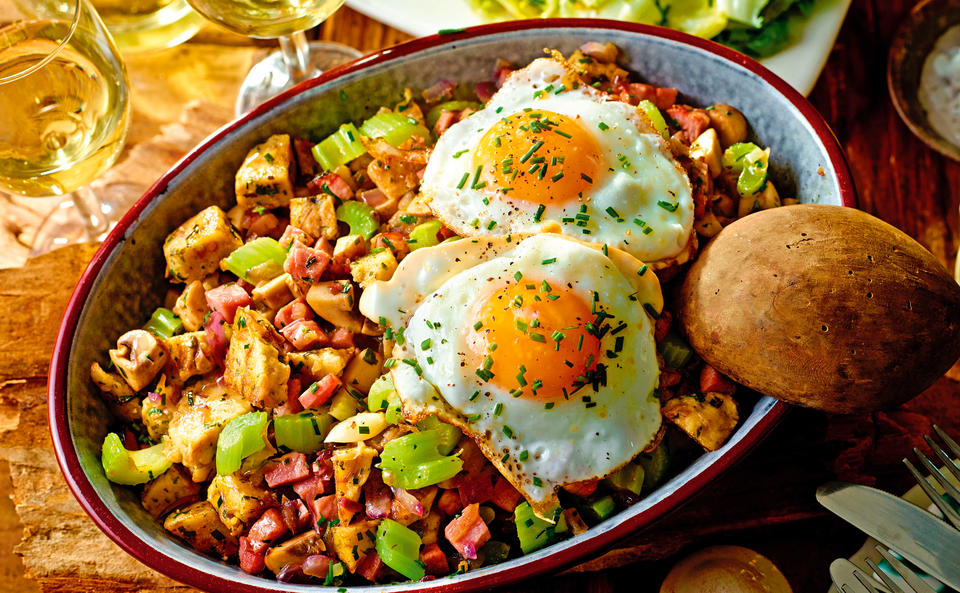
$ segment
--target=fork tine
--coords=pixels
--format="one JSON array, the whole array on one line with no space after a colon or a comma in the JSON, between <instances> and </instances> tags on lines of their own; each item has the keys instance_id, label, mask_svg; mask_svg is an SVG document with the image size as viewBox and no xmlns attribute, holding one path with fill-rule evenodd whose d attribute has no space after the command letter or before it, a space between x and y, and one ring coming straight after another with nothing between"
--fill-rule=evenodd
<instances>
[{"instance_id":1,"label":"fork tine","mask_svg":"<svg viewBox=\"0 0 960 593\"><path fill-rule=\"evenodd\" d=\"M890 576L877 565L870 557L866 558L866 562L873 571L883 582L890 590L891 593L904 593L904 591L894 582Z\"/></svg>"},{"instance_id":2,"label":"fork tine","mask_svg":"<svg viewBox=\"0 0 960 593\"><path fill-rule=\"evenodd\" d=\"M941 511L948 520L958 529L960 529L960 516L940 495L927 480L907 458L903 458L902 461L920 486L931 500ZM918 455L922 455L915 449Z\"/></svg>"},{"instance_id":3,"label":"fork tine","mask_svg":"<svg viewBox=\"0 0 960 593\"><path fill-rule=\"evenodd\" d=\"M875 582L872 578L868 576L860 570L858 569L853 573L857 580L869 590L869 593L881 593L874 584ZM903 593L901 590L899 593Z\"/></svg>"},{"instance_id":4,"label":"fork tine","mask_svg":"<svg viewBox=\"0 0 960 593\"><path fill-rule=\"evenodd\" d=\"M936 593L934 589L924 581L882 546L879 545L875 547L881 555L907 583L916 593Z\"/></svg>"},{"instance_id":5,"label":"fork tine","mask_svg":"<svg viewBox=\"0 0 960 593\"><path fill-rule=\"evenodd\" d=\"M960 457L960 446L935 423L932 428L951 451L955 457ZM960 478L960 468L954 460L947 455L947 453L938 447L933 449L958 481ZM926 442L930 443L931 439Z\"/></svg>"},{"instance_id":6,"label":"fork tine","mask_svg":"<svg viewBox=\"0 0 960 593\"><path fill-rule=\"evenodd\" d=\"M960 502L960 492L940 470L925 456L914 448L915 452L920 460L943 489L948 494L957 501ZM925 435L924 438L931 448L948 468L953 468L953 462L937 445L930 437ZM956 470L959 474L960 470Z\"/></svg>"}]
</instances>

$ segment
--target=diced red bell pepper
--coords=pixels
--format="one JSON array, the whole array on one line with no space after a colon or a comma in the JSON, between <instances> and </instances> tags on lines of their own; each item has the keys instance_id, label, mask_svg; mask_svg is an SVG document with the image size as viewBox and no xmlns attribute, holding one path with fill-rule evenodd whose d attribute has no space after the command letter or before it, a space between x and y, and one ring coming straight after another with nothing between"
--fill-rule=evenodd
<instances>
[{"instance_id":1,"label":"diced red bell pepper","mask_svg":"<svg viewBox=\"0 0 960 593\"><path fill-rule=\"evenodd\" d=\"M251 306L253 302L249 294L238 284L226 284L206 291L205 296L208 306L213 312L220 313L227 323L233 323L237 308Z\"/></svg>"},{"instance_id":2,"label":"diced red bell pepper","mask_svg":"<svg viewBox=\"0 0 960 593\"><path fill-rule=\"evenodd\" d=\"M453 516L460 512L463 506L457 489L447 489L437 498L437 507L448 516Z\"/></svg>"},{"instance_id":3,"label":"diced red bell pepper","mask_svg":"<svg viewBox=\"0 0 960 593\"><path fill-rule=\"evenodd\" d=\"M282 335L298 350L306 350L326 346L329 342L326 333L319 327L317 323L311 320L296 320L284 326L280 331Z\"/></svg>"},{"instance_id":4,"label":"diced red bell pepper","mask_svg":"<svg viewBox=\"0 0 960 593\"><path fill-rule=\"evenodd\" d=\"M279 458L264 474L265 479L268 485L272 488L293 483L308 477L311 473L304 454L299 452L291 452Z\"/></svg>"},{"instance_id":5,"label":"diced red bell pepper","mask_svg":"<svg viewBox=\"0 0 960 593\"><path fill-rule=\"evenodd\" d=\"M491 499L492 503L505 511L512 513L523 497L513 486L511 483L501 476L499 476L496 481L493 488L493 495Z\"/></svg>"},{"instance_id":6,"label":"diced red bell pepper","mask_svg":"<svg viewBox=\"0 0 960 593\"><path fill-rule=\"evenodd\" d=\"M328 374L322 379L312 384L299 396L299 400L305 409L313 408L317 408L328 401L342 384L339 378L332 374Z\"/></svg>"},{"instance_id":7,"label":"diced red bell pepper","mask_svg":"<svg viewBox=\"0 0 960 593\"><path fill-rule=\"evenodd\" d=\"M288 225L278 241L282 247L289 249L292 245L294 240L298 240L302 243L307 244L312 243L313 239L304 231L291 225Z\"/></svg>"},{"instance_id":8,"label":"diced red bell pepper","mask_svg":"<svg viewBox=\"0 0 960 593\"><path fill-rule=\"evenodd\" d=\"M355 569L355 573L372 582L377 582L382 579L384 570L382 561L375 550L371 549L359 561Z\"/></svg>"},{"instance_id":9,"label":"diced red bell pepper","mask_svg":"<svg viewBox=\"0 0 960 593\"><path fill-rule=\"evenodd\" d=\"M381 519L386 517L390 514L393 498L390 488L383 483L381 473L379 472L372 472L364 485L363 489L365 504L365 513L368 518L373 519Z\"/></svg>"},{"instance_id":10,"label":"diced red bell pepper","mask_svg":"<svg viewBox=\"0 0 960 593\"><path fill-rule=\"evenodd\" d=\"M563 489L572 494L581 497L588 497L594 493L598 486L599 480L595 478L593 479L585 480L568 484L563 486Z\"/></svg>"},{"instance_id":11,"label":"diced red bell pepper","mask_svg":"<svg viewBox=\"0 0 960 593\"><path fill-rule=\"evenodd\" d=\"M277 313L274 320L274 324L281 329L296 320L312 320L316 315L304 299L298 298L281 308Z\"/></svg>"},{"instance_id":12,"label":"diced red bell pepper","mask_svg":"<svg viewBox=\"0 0 960 593\"><path fill-rule=\"evenodd\" d=\"M282 512L276 508L270 508L264 512L258 520L251 526L247 535L247 539L258 541L268 545L275 543L278 539L287 533L288 528L283 518Z\"/></svg>"},{"instance_id":13,"label":"diced red bell pepper","mask_svg":"<svg viewBox=\"0 0 960 593\"><path fill-rule=\"evenodd\" d=\"M700 389L701 393L716 392L731 395L736 392L736 384L709 365L705 363L701 371L700 378Z\"/></svg>"},{"instance_id":14,"label":"diced red bell pepper","mask_svg":"<svg viewBox=\"0 0 960 593\"><path fill-rule=\"evenodd\" d=\"M493 485L490 476L481 473L473 475L462 481L458 489L461 503L464 507L473 503L483 503L488 501L493 497L494 491Z\"/></svg>"},{"instance_id":15,"label":"diced red bell pepper","mask_svg":"<svg viewBox=\"0 0 960 593\"><path fill-rule=\"evenodd\" d=\"M284 521L291 533L299 533L305 529L310 523L310 511L300 498L288 499L284 501L281 507L281 511Z\"/></svg>"},{"instance_id":16,"label":"diced red bell pepper","mask_svg":"<svg viewBox=\"0 0 960 593\"><path fill-rule=\"evenodd\" d=\"M684 138L688 144L692 144L710 125L710 118L706 111L702 109L693 109L687 106L675 104L669 107L666 111L669 116L675 120L683 132Z\"/></svg>"},{"instance_id":17,"label":"diced red bell pepper","mask_svg":"<svg viewBox=\"0 0 960 593\"><path fill-rule=\"evenodd\" d=\"M341 200L345 201L353 199L354 192L344 179L334 173L329 173L319 176L313 179L307 184L310 189L318 193L331 193Z\"/></svg>"},{"instance_id":18,"label":"diced red bell pepper","mask_svg":"<svg viewBox=\"0 0 960 593\"><path fill-rule=\"evenodd\" d=\"M284 271L290 274L296 284L306 292L311 285L320 281L330 262L330 256L324 251L309 247L298 240L294 240L284 263Z\"/></svg>"},{"instance_id":19,"label":"diced red bell pepper","mask_svg":"<svg viewBox=\"0 0 960 593\"><path fill-rule=\"evenodd\" d=\"M443 576L449 573L449 566L447 557L437 543L425 544L420 552L419 559L425 566L427 573L436 576Z\"/></svg>"},{"instance_id":20,"label":"diced red bell pepper","mask_svg":"<svg viewBox=\"0 0 960 593\"><path fill-rule=\"evenodd\" d=\"M243 571L249 574L254 575L260 574L265 568L265 564L264 559L267 547L262 544L262 542L251 541L248 537L243 536L239 538L239 554L240 566Z\"/></svg>"},{"instance_id":21,"label":"diced red bell pepper","mask_svg":"<svg viewBox=\"0 0 960 593\"><path fill-rule=\"evenodd\" d=\"M465 508L459 517L455 518L445 527L444 534L447 539L461 555L468 559L476 559L479 548L489 540L491 536L488 528L479 513L479 504L473 503Z\"/></svg>"},{"instance_id":22,"label":"diced red bell pepper","mask_svg":"<svg viewBox=\"0 0 960 593\"><path fill-rule=\"evenodd\" d=\"M354 334L349 329L337 327L329 334L330 344L332 347L342 349L355 347Z\"/></svg>"}]
</instances>

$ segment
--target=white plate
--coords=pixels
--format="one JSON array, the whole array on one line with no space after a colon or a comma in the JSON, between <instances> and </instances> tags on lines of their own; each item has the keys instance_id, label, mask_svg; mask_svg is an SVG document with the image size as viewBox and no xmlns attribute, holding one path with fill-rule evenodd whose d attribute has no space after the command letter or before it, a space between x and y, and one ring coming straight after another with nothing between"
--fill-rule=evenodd
<instances>
[{"instance_id":1,"label":"white plate","mask_svg":"<svg viewBox=\"0 0 960 593\"><path fill-rule=\"evenodd\" d=\"M851 0L817 0L813 13L792 44L783 51L760 61L785 80L804 95L809 94L825 64ZM370 17L414 36L430 35L440 30L467 27L484 23L481 17L471 10L466 0L345 0L348 6Z\"/></svg>"}]
</instances>

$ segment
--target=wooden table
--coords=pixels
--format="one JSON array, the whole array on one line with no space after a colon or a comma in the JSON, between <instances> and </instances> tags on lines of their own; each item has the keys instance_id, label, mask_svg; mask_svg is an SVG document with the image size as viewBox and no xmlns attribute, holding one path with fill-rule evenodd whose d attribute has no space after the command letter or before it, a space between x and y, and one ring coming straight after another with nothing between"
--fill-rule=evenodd
<instances>
[{"instance_id":1,"label":"wooden table","mask_svg":"<svg viewBox=\"0 0 960 593\"><path fill-rule=\"evenodd\" d=\"M926 393L900 410L866 417L831 417L808 411L794 411L776 432L740 465L695 496L684 508L634 539L632 547L615 562L639 561L622 567L539 579L514 588L518 591L657 591L663 576L682 554L710 544L740 544L756 549L778 563L798 593L827 591L827 566L834 557L850 555L864 541L861 534L825 513L812 499L816 485L835 478L870 483L895 492L907 489L911 482L898 461L918 440L915 433L927 429L931 417L959 432L958 385L945 377ZM890 103L885 84L885 58L892 34L912 2L901 0L855 0L824 72L811 97L845 147L860 195L860 207L900 227L922 242L951 270L957 245L960 167L927 149L899 120ZM55 326L70 288L90 251L76 250L67 258L42 259L20 269L0 270L0 434L0 493L9 494L11 466L19 487L13 493L21 512L29 506L23 469L30 460L7 461L18 447L45 437L41 428L43 383ZM194 61L198 84L170 85L153 71L171 58L162 54L131 59L136 115L130 143L147 145L158 132L165 129L164 143L177 133L163 127L181 116L174 106L211 96L221 112L200 119L212 127L232 102L237 78L261 51L245 39L209 32L173 52ZM25 580L19 559L9 553L23 532L8 496L0 496L0 591L171 591L172 584L145 571L131 576L138 582L112 582L104 567L82 560L73 576L43 557L46 544L53 558L61 554L35 532L20 551L39 581ZM372 51L408 37L344 8L317 30L316 36ZM0 222L25 219L41 211L33 202L0 205ZM19 228L0 239L0 268L26 253L5 248L3 242L29 237L29 228ZM96 533L83 518L68 527L82 534ZM23 326L35 322L35 331Z\"/></svg>"}]
</instances>

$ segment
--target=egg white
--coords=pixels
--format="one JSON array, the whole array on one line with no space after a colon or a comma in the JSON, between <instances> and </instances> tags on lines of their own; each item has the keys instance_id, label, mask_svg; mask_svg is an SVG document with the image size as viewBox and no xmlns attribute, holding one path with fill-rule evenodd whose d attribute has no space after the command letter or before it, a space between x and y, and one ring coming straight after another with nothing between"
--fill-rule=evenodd
<instances>
[{"instance_id":1,"label":"egg white","mask_svg":"<svg viewBox=\"0 0 960 593\"><path fill-rule=\"evenodd\" d=\"M426 168L421 188L436 216L462 236L529 234L556 230L585 241L615 246L656 267L680 255L692 239L694 208L690 181L646 116L634 106L613 99L586 85L575 86L565 66L554 59L542 58L513 73L483 109L450 127L440 136ZM471 190L470 183L458 189L464 174L473 175L473 153L485 132L503 118L531 109L555 112L577 120L598 141L607 170L582 199L548 206L537 221L537 205L505 195L494 186ZM589 220L583 220L581 204L586 204ZM566 90L555 93L562 84Z\"/></svg>"},{"instance_id":2,"label":"egg white","mask_svg":"<svg viewBox=\"0 0 960 593\"><path fill-rule=\"evenodd\" d=\"M415 251L406 257L390 281L376 283L367 288L360 299L360 312L374 320L382 318L393 328L404 328L404 341L395 347L393 355L399 361L391 370L405 416L413 422L432 413L459 427L475 441L490 461L525 497L539 515L547 517L557 503L556 489L563 485L609 474L635 457L656 436L661 420L659 401L654 393L659 377L652 323L644 305L658 311L663 307L659 284L653 272L638 274L643 265L625 253L610 248L607 256L598 248L556 235L543 233L517 243L516 238L467 239ZM600 357L607 367L606 384L595 391L588 385L566 400L555 400L550 410L542 400L512 397L509 391L477 377L473 363L465 362L466 336L472 328L468 311L482 292L513 282L516 271L589 295L597 291L603 308L615 316L612 325L628 324L618 335L624 342L616 358ZM601 342L601 354L612 349L615 338L608 332ZM550 369L535 369L526 374L530 381ZM500 414L493 413L498 402L503 404ZM554 258L556 262L544 266L543 261ZM588 407L584 395L594 404Z\"/></svg>"}]
</instances>

